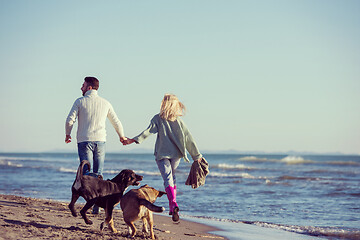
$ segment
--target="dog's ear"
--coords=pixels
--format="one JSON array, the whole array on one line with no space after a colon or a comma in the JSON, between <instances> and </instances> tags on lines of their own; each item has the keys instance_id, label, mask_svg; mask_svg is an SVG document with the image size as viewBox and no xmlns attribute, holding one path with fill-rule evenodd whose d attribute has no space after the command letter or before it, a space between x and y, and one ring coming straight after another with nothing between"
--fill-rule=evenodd
<instances>
[{"instance_id":1,"label":"dog's ear","mask_svg":"<svg viewBox=\"0 0 360 240\"><path fill-rule=\"evenodd\" d=\"M165 193L166 196L166 192L160 191L159 192L158 197L162 197Z\"/></svg>"},{"instance_id":2,"label":"dog's ear","mask_svg":"<svg viewBox=\"0 0 360 240\"><path fill-rule=\"evenodd\" d=\"M126 181L127 180L126 171L122 170L119 174L112 179L113 182L117 182L117 183Z\"/></svg>"},{"instance_id":3,"label":"dog's ear","mask_svg":"<svg viewBox=\"0 0 360 240\"><path fill-rule=\"evenodd\" d=\"M121 176L121 181L124 183L129 183L131 181L132 177L130 174L130 177L128 173L124 171L122 175L121 174L122 178Z\"/></svg>"}]
</instances>

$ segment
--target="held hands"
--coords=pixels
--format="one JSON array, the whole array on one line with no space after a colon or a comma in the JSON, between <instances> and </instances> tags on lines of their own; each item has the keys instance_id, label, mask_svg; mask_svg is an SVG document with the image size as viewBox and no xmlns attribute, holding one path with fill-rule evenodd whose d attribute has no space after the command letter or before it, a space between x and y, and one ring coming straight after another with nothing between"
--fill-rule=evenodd
<instances>
[{"instance_id":1,"label":"held hands","mask_svg":"<svg viewBox=\"0 0 360 240\"><path fill-rule=\"evenodd\" d=\"M124 143L128 140L127 137L120 137L120 141L123 145L127 145Z\"/></svg>"},{"instance_id":2,"label":"held hands","mask_svg":"<svg viewBox=\"0 0 360 240\"><path fill-rule=\"evenodd\" d=\"M127 145L131 144L135 142L135 140L124 137L120 138L121 143L125 146L126 145Z\"/></svg>"},{"instance_id":3,"label":"held hands","mask_svg":"<svg viewBox=\"0 0 360 240\"><path fill-rule=\"evenodd\" d=\"M120 141L124 146L127 145L131 144L135 142L133 139L129 139L126 137L122 137L121 136ZM65 139L65 143L70 143L71 141L71 137L70 135L66 135Z\"/></svg>"},{"instance_id":4,"label":"held hands","mask_svg":"<svg viewBox=\"0 0 360 240\"><path fill-rule=\"evenodd\" d=\"M126 139L128 140L124 143L122 144L127 145L134 143L136 141L132 139Z\"/></svg>"},{"instance_id":5,"label":"held hands","mask_svg":"<svg viewBox=\"0 0 360 240\"><path fill-rule=\"evenodd\" d=\"M71 136L70 135L66 135L65 142L66 143L70 143L71 141Z\"/></svg>"}]
</instances>

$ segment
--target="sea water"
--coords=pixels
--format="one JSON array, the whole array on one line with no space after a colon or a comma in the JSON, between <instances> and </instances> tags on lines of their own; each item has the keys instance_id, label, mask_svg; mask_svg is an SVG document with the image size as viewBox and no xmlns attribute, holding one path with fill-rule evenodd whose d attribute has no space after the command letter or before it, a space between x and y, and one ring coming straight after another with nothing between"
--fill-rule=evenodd
<instances>
[{"instance_id":1,"label":"sea water","mask_svg":"<svg viewBox=\"0 0 360 240\"><path fill-rule=\"evenodd\" d=\"M178 194L177 199L183 216L216 222L236 224L243 223L282 230L330 239L360 239L360 156L336 155L327 156L321 155L271 155L261 154L257 155L241 154L203 154L210 166L210 173L207 177L205 185L195 189L185 185L191 164L181 161L176 173ZM51 199L70 202L71 197L71 188L79 163L77 153L0 153L0 193L31 197ZM123 154L107 153L105 162L104 173L104 179L112 178L123 169L133 169L136 173L145 176L141 184L147 184L160 190L164 190L163 182L152 154ZM163 197L157 200L157 205L168 207L167 198Z\"/></svg>"}]
</instances>

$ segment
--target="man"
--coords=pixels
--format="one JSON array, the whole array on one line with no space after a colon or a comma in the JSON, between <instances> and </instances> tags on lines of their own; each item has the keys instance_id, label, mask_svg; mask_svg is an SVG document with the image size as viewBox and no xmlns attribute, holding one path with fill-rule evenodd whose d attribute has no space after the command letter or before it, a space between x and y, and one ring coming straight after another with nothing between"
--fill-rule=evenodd
<instances>
[{"instance_id":1,"label":"man","mask_svg":"<svg viewBox=\"0 0 360 240\"><path fill-rule=\"evenodd\" d=\"M105 157L106 129L105 131L106 118L108 118L119 136L122 143L127 139L124 135L123 127L112 106L108 101L98 96L99 81L94 77L85 77L84 82L81 88L83 95L83 97L78 98L74 103L67 117L65 127L66 136L65 139L65 143L71 143L71 132L76 119L78 119L77 139L78 149L78 153L80 161L85 160L89 160L92 164L93 170L91 174L90 169L85 168L84 173L97 177L102 175ZM97 213L96 207L93 211L93 213Z\"/></svg>"}]
</instances>

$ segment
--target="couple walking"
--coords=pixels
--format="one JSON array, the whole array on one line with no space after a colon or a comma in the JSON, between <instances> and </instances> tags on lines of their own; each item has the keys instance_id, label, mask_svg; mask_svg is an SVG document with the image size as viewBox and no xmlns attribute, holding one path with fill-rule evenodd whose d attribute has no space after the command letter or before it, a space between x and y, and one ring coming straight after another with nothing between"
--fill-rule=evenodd
<instances>
[{"instance_id":1,"label":"couple walking","mask_svg":"<svg viewBox=\"0 0 360 240\"><path fill-rule=\"evenodd\" d=\"M65 129L66 135L65 140L66 144L71 142L71 131L74 124L78 118L77 140L79 160L87 160L92 161L92 169L84 169L85 174L96 176L101 176L104 164L105 154L106 131L105 128L106 118L109 119L120 139L120 142L124 145L135 143L139 144L152 134L157 134L154 153L156 162L162 177L169 202L170 213L174 222L179 220L179 207L176 201L176 191L177 193L175 171L179 164L181 157L188 161L186 151L188 151L194 161L202 162L202 157L191 134L182 119L178 117L183 115L186 107L181 103L175 95L166 93L161 103L160 113L155 115L151 120L149 127L137 136L131 139L125 137L123 127L112 106L108 101L98 95L99 81L94 77L85 77L84 82L81 88L83 97L78 98L74 103L70 111L66 120ZM92 213L98 213L97 209Z\"/></svg>"}]
</instances>

